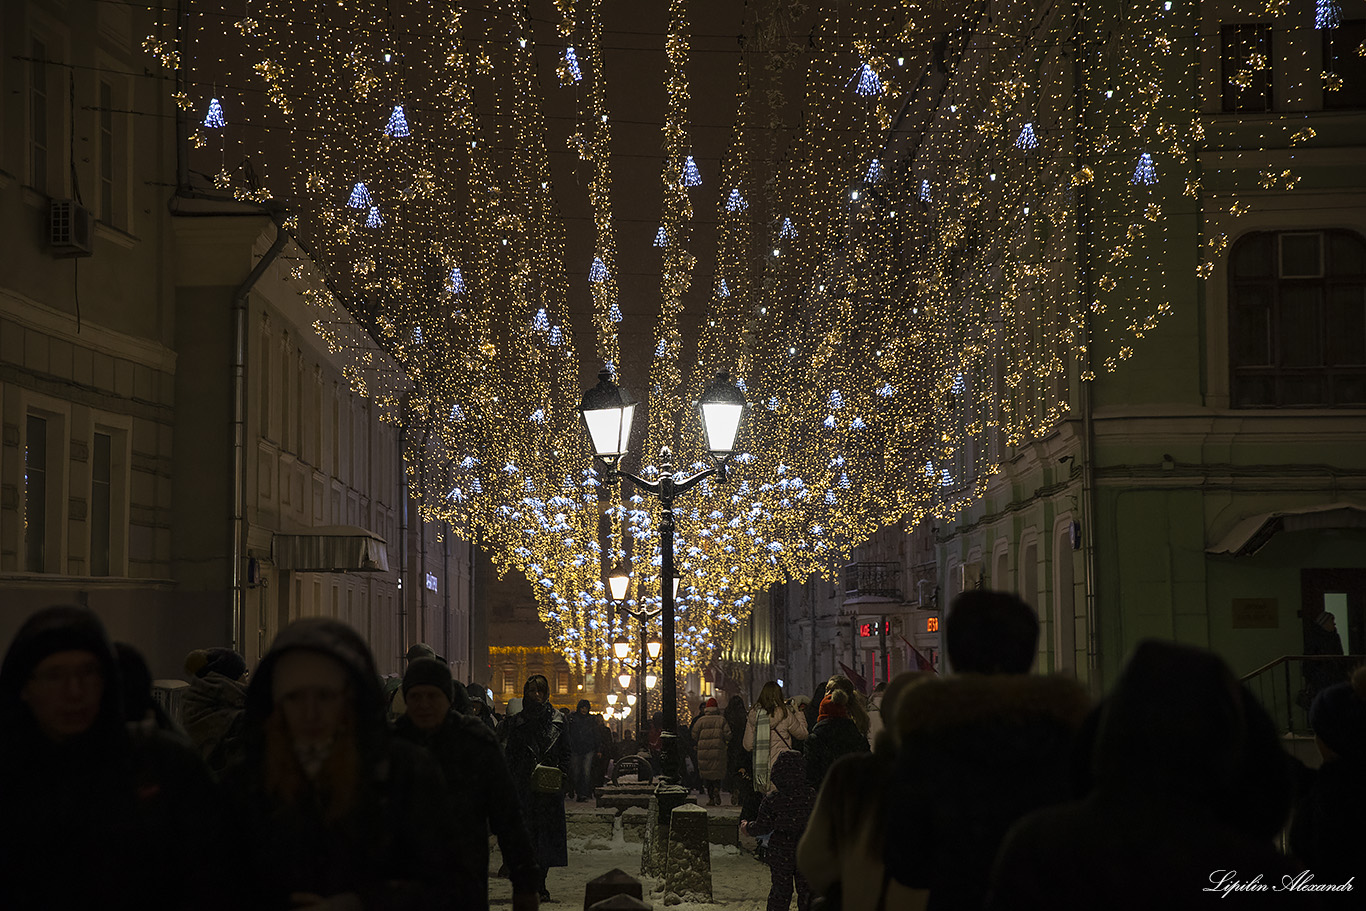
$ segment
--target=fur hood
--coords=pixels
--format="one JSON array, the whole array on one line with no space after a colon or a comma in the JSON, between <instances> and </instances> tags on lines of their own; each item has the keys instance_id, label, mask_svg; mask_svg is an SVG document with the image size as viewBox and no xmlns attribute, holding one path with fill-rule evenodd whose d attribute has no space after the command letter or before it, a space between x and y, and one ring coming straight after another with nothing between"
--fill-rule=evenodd
<instances>
[{"instance_id":1,"label":"fur hood","mask_svg":"<svg viewBox=\"0 0 1366 911\"><path fill-rule=\"evenodd\" d=\"M1076 682L1063 677L1023 675L989 675L965 674L947 678L930 680L907 690L896 702L896 731L901 738L971 725L1029 719L1053 721L1074 729L1079 726L1091 707L1089 696Z\"/></svg>"}]
</instances>

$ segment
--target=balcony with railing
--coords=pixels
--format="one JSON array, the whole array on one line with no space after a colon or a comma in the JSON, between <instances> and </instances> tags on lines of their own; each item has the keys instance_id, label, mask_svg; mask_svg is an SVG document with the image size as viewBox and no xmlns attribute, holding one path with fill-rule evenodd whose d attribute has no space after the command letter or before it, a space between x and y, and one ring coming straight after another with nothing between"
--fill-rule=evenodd
<instances>
[{"instance_id":1,"label":"balcony with railing","mask_svg":"<svg viewBox=\"0 0 1366 911\"><path fill-rule=\"evenodd\" d=\"M902 602L903 598L900 582L902 569L898 562L857 562L844 566L844 604L883 602Z\"/></svg>"}]
</instances>

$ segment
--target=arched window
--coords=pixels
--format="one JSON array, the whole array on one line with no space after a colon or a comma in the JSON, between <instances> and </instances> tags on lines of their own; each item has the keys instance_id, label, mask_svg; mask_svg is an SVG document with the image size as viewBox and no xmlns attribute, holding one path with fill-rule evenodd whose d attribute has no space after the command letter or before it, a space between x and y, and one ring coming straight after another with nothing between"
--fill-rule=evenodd
<instances>
[{"instance_id":1,"label":"arched window","mask_svg":"<svg viewBox=\"0 0 1366 911\"><path fill-rule=\"evenodd\" d=\"M1366 243L1360 235L1346 230L1258 232L1241 239L1231 251L1229 273L1229 344L1232 405L1237 408L1366 407Z\"/></svg>"}]
</instances>

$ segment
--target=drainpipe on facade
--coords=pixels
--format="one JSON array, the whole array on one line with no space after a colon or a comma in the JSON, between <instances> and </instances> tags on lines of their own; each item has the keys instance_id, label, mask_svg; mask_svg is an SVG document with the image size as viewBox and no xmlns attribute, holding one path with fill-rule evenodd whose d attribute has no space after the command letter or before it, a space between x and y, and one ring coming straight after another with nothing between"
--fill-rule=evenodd
<instances>
[{"instance_id":1,"label":"drainpipe on facade","mask_svg":"<svg viewBox=\"0 0 1366 911\"><path fill-rule=\"evenodd\" d=\"M1094 695L1100 690L1096 559L1095 482L1094 458L1095 454L1093 378L1093 368L1091 302L1094 293L1091 270L1091 230L1092 212L1089 184L1077 184L1077 271L1084 351L1081 364L1082 451L1081 456L1082 484L1081 511L1084 564L1087 671L1087 687ZM1086 132L1087 84L1083 59L1087 42L1080 3L1073 6L1074 30L1074 159L1078 169L1087 162Z\"/></svg>"},{"instance_id":2,"label":"drainpipe on facade","mask_svg":"<svg viewBox=\"0 0 1366 911\"><path fill-rule=\"evenodd\" d=\"M268 205L267 212L276 228L276 238L234 295L232 306L234 339L233 384L233 481L232 504L233 522L230 588L232 598L231 637L233 650L242 652L246 589L242 577L246 546L245 507L245 478L246 348L248 299L254 286L279 255L288 239L283 223L284 211L279 205Z\"/></svg>"},{"instance_id":3,"label":"drainpipe on facade","mask_svg":"<svg viewBox=\"0 0 1366 911\"><path fill-rule=\"evenodd\" d=\"M408 485L407 480L408 468L404 452L404 444L409 424L405 421L401 426L397 441L399 473L399 503L401 504L399 549L400 553L398 586L399 590L400 662L409 648L407 625L407 594L404 583L408 573L407 559L408 543Z\"/></svg>"}]
</instances>

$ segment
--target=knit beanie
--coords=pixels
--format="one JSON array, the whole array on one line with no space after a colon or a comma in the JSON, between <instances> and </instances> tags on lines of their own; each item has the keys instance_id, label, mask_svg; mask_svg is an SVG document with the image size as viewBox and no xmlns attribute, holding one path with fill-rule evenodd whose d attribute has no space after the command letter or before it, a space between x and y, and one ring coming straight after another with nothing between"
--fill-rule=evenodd
<instances>
[{"instance_id":1,"label":"knit beanie","mask_svg":"<svg viewBox=\"0 0 1366 911\"><path fill-rule=\"evenodd\" d=\"M833 690L822 699L819 708L818 721L834 718L848 718L847 702L849 697L842 690Z\"/></svg>"},{"instance_id":2,"label":"knit beanie","mask_svg":"<svg viewBox=\"0 0 1366 911\"><path fill-rule=\"evenodd\" d=\"M718 707L718 702L714 697L706 699L705 708L714 708Z\"/></svg>"},{"instance_id":3,"label":"knit beanie","mask_svg":"<svg viewBox=\"0 0 1366 911\"><path fill-rule=\"evenodd\" d=\"M1366 760L1366 667L1357 669L1350 680L1327 687L1318 694L1311 706L1309 719L1315 735L1335 753L1345 759Z\"/></svg>"},{"instance_id":4,"label":"knit beanie","mask_svg":"<svg viewBox=\"0 0 1366 911\"><path fill-rule=\"evenodd\" d=\"M194 650L187 655L185 662L185 668L188 673L200 678L206 677L210 673L217 673L231 680L239 680L247 669L246 662L242 655L229 648L213 647L215 648Z\"/></svg>"},{"instance_id":5,"label":"knit beanie","mask_svg":"<svg viewBox=\"0 0 1366 911\"><path fill-rule=\"evenodd\" d=\"M416 643L407 650L406 657L409 662L424 658L436 658L437 654L432 646L422 643Z\"/></svg>"},{"instance_id":6,"label":"knit beanie","mask_svg":"<svg viewBox=\"0 0 1366 911\"><path fill-rule=\"evenodd\" d=\"M405 698L412 687L420 685L429 685L440 689L450 700L454 701L453 681L450 669L446 664L430 657L422 657L410 662L402 678L401 690Z\"/></svg>"}]
</instances>

